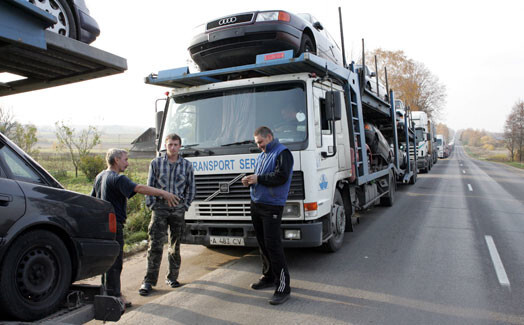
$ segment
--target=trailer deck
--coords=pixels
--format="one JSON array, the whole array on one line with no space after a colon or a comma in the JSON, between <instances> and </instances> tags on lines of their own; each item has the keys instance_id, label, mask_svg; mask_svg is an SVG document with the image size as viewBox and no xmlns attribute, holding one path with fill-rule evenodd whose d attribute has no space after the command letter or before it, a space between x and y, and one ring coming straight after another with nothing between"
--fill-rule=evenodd
<instances>
[{"instance_id":1,"label":"trailer deck","mask_svg":"<svg viewBox=\"0 0 524 325\"><path fill-rule=\"evenodd\" d=\"M4 96L63 85L121 73L127 70L127 61L123 58L70 38L45 30L49 26L54 24L53 16L37 8L25 0L6 0L0 4L0 75L5 72L19 76L18 80L0 82L0 96Z\"/></svg>"}]
</instances>

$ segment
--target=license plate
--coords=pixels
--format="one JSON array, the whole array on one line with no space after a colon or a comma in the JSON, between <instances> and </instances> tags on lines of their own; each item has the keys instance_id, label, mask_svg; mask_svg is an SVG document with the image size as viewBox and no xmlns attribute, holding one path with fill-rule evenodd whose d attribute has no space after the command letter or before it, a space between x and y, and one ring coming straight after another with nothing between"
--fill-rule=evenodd
<instances>
[{"instance_id":1,"label":"license plate","mask_svg":"<svg viewBox=\"0 0 524 325\"><path fill-rule=\"evenodd\" d=\"M244 238L240 237L235 237L215 236L211 236L210 239L210 244L212 245L216 245L237 246L243 246L245 245L244 240Z\"/></svg>"}]
</instances>

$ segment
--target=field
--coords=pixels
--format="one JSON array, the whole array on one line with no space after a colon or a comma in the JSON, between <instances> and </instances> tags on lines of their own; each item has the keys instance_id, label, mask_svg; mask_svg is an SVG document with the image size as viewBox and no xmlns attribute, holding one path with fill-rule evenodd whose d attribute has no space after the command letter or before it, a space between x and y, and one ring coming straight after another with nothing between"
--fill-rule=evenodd
<instances>
[{"instance_id":1,"label":"field","mask_svg":"<svg viewBox=\"0 0 524 325\"><path fill-rule=\"evenodd\" d=\"M495 150L487 150L483 148L471 146L464 146L466 153L472 157L481 160L493 161L502 163L518 168L524 169L524 162L520 162L516 161L512 162L510 161L509 156L508 150L501 148L495 148Z\"/></svg>"}]
</instances>

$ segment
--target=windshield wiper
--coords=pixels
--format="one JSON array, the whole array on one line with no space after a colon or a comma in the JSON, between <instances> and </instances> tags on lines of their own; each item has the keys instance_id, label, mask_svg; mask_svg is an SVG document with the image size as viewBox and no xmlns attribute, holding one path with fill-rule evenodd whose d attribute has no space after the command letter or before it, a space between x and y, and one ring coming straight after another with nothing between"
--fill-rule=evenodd
<instances>
[{"instance_id":1,"label":"windshield wiper","mask_svg":"<svg viewBox=\"0 0 524 325\"><path fill-rule=\"evenodd\" d=\"M193 145L185 146L181 149L181 153L185 156L198 156L201 154L213 155L215 153L214 152L208 149L202 148L196 148L192 149L190 148L199 144L191 144Z\"/></svg>"},{"instance_id":2,"label":"windshield wiper","mask_svg":"<svg viewBox=\"0 0 524 325\"><path fill-rule=\"evenodd\" d=\"M221 147L226 146L240 145L247 144L253 144L255 143L254 140L246 140L242 141L236 142L220 145L223 146Z\"/></svg>"},{"instance_id":3,"label":"windshield wiper","mask_svg":"<svg viewBox=\"0 0 524 325\"><path fill-rule=\"evenodd\" d=\"M184 145L183 144L182 149L186 149L194 147L200 145L197 143L194 144Z\"/></svg>"}]
</instances>

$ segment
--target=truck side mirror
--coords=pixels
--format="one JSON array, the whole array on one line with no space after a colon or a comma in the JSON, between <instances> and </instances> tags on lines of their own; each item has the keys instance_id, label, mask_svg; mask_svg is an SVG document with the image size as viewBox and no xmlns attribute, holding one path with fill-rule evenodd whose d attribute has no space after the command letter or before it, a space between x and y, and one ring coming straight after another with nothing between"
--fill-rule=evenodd
<instances>
[{"instance_id":1,"label":"truck side mirror","mask_svg":"<svg viewBox=\"0 0 524 325\"><path fill-rule=\"evenodd\" d=\"M340 92L336 91L327 91L325 97L326 118L328 121L332 121L341 120L341 96Z\"/></svg>"},{"instance_id":2,"label":"truck side mirror","mask_svg":"<svg viewBox=\"0 0 524 325\"><path fill-rule=\"evenodd\" d=\"M155 129L156 139L158 139L159 138L160 132L163 116L164 111L158 111L154 114L156 114L155 119Z\"/></svg>"}]
</instances>

